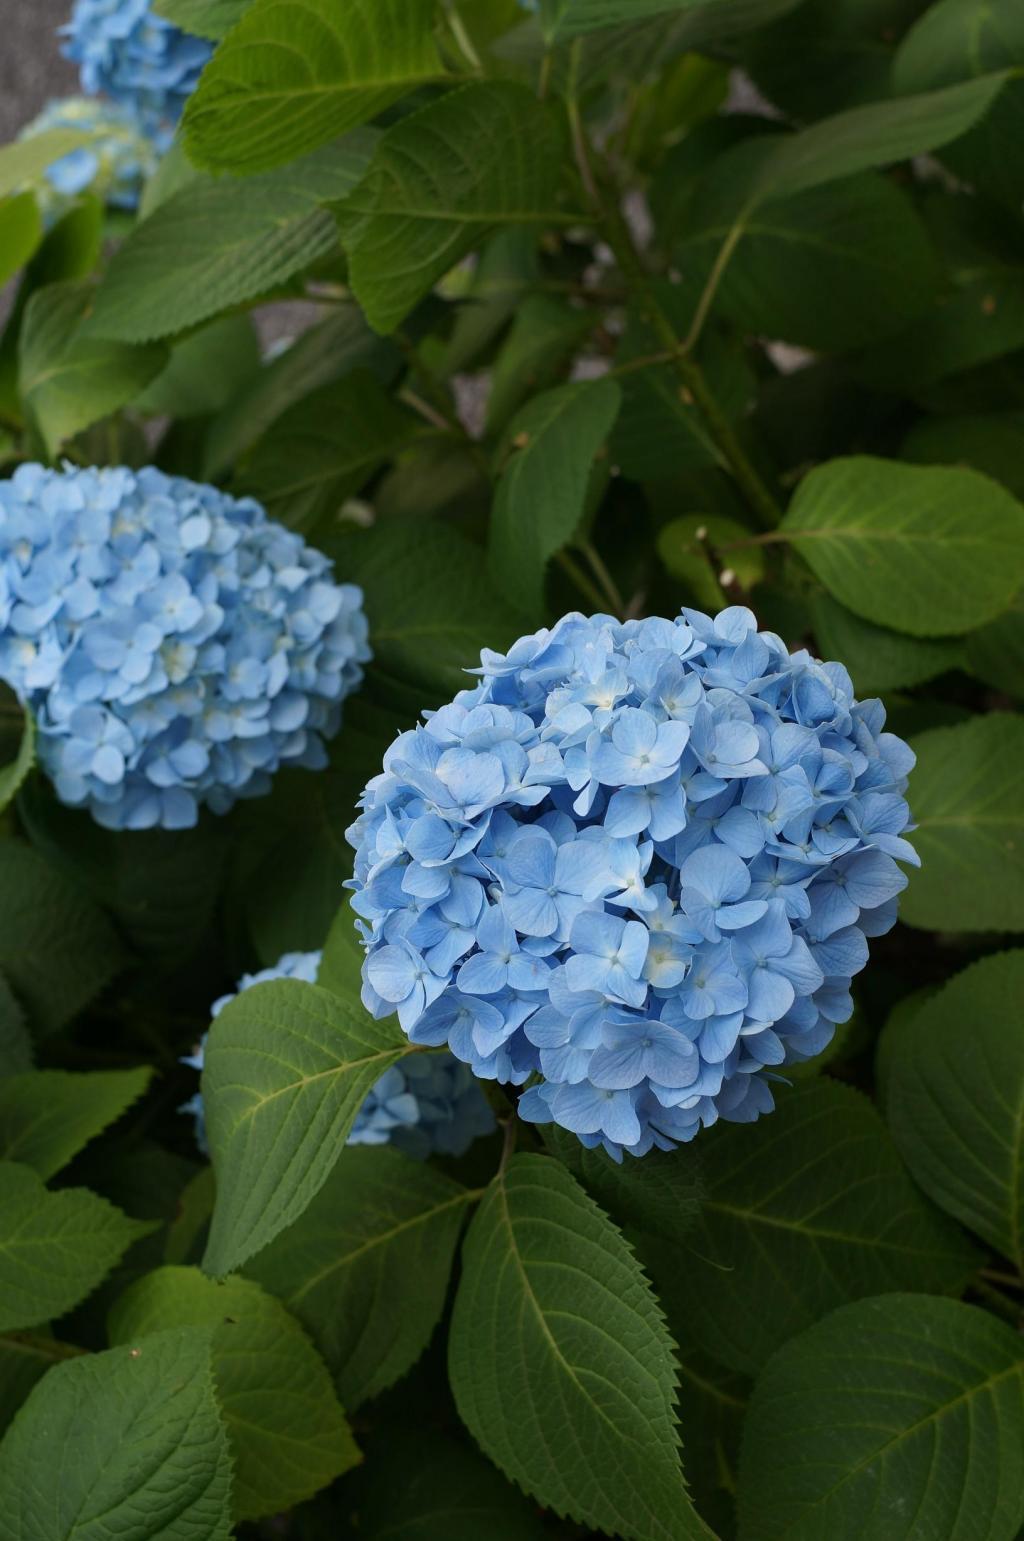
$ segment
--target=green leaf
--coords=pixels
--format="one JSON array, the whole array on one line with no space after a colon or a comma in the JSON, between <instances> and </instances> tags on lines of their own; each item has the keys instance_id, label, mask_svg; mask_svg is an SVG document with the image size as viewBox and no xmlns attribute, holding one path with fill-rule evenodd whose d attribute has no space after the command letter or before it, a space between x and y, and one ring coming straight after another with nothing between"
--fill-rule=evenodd
<instances>
[{"instance_id":1,"label":"green leaf","mask_svg":"<svg viewBox=\"0 0 1024 1541\"><path fill-rule=\"evenodd\" d=\"M545 1144L621 1226L675 1241L696 1223L704 1194L700 1159L692 1150L666 1152L652 1151L641 1161L617 1163L600 1148L588 1150L575 1135L553 1123L543 1128Z\"/></svg>"},{"instance_id":2,"label":"green leaf","mask_svg":"<svg viewBox=\"0 0 1024 1541\"><path fill-rule=\"evenodd\" d=\"M178 1541L229 1541L231 1534L231 1462L227 1439L214 1396L208 1332L193 1330L159 1332L132 1349L118 1348L55 1365L33 1390L0 1446L0 1488L6 1497L0 1516L0 1541L105 1541L112 1536L142 1536Z\"/></svg>"},{"instance_id":3,"label":"green leaf","mask_svg":"<svg viewBox=\"0 0 1024 1541\"><path fill-rule=\"evenodd\" d=\"M323 946L316 982L333 993L352 1000L358 997L361 988L364 951L355 927L355 915L347 898L338 910Z\"/></svg>"},{"instance_id":4,"label":"green leaf","mask_svg":"<svg viewBox=\"0 0 1024 1541\"><path fill-rule=\"evenodd\" d=\"M731 569L744 589L749 590L763 578L765 571L764 549L755 545L744 548L741 543L750 540L751 530L726 515L693 514L674 519L662 528L657 537L657 550L668 573L684 585L689 595L702 607L716 611L728 604L719 581L719 573ZM740 543L740 549L728 549L736 543Z\"/></svg>"},{"instance_id":5,"label":"green leaf","mask_svg":"<svg viewBox=\"0 0 1024 1541\"><path fill-rule=\"evenodd\" d=\"M492 1465L465 1444L434 1429L403 1430L389 1425L385 1438L369 1451L366 1469L359 1474L356 1505L359 1537L367 1541L454 1541L541 1541L550 1534L536 1508L505 1481Z\"/></svg>"},{"instance_id":6,"label":"green leaf","mask_svg":"<svg viewBox=\"0 0 1024 1541\"><path fill-rule=\"evenodd\" d=\"M89 142L91 134L85 131L59 129L50 131L0 147L0 198L19 192L25 185L35 180L58 159Z\"/></svg>"},{"instance_id":7,"label":"green leaf","mask_svg":"<svg viewBox=\"0 0 1024 1541\"><path fill-rule=\"evenodd\" d=\"M38 206L32 192L25 192L0 201L0 284L4 283L28 261L40 243L43 232Z\"/></svg>"},{"instance_id":8,"label":"green leaf","mask_svg":"<svg viewBox=\"0 0 1024 1541\"><path fill-rule=\"evenodd\" d=\"M555 1159L516 1154L493 1181L471 1225L463 1249L463 1269L450 1330L449 1369L458 1411L486 1455L546 1508L634 1541L708 1536L688 1499L681 1471L673 1405L677 1394L673 1347L654 1296L634 1256L616 1228Z\"/></svg>"},{"instance_id":9,"label":"green leaf","mask_svg":"<svg viewBox=\"0 0 1024 1541\"><path fill-rule=\"evenodd\" d=\"M965 664L965 644L959 639L937 639L913 637L864 621L826 594L816 594L811 601L811 612L819 652L822 658L841 661L850 673L857 695L863 698L913 687Z\"/></svg>"},{"instance_id":10,"label":"green leaf","mask_svg":"<svg viewBox=\"0 0 1024 1541\"><path fill-rule=\"evenodd\" d=\"M112 979L124 962L123 950L109 922L87 895L28 846L19 841L4 840L0 865L0 968L39 1031L44 1035L57 1031Z\"/></svg>"},{"instance_id":11,"label":"green leaf","mask_svg":"<svg viewBox=\"0 0 1024 1541\"><path fill-rule=\"evenodd\" d=\"M514 418L505 435L512 453L497 485L492 522L489 565L493 581L502 584L510 601L533 618L542 614L544 578L548 559L572 539L583 515L593 463L613 425L622 396L614 381L598 381L562 386L537 396Z\"/></svg>"},{"instance_id":12,"label":"green leaf","mask_svg":"<svg viewBox=\"0 0 1024 1541\"><path fill-rule=\"evenodd\" d=\"M80 330L96 291L88 280L47 285L34 293L28 303L20 336L20 390L52 458L65 440L132 400L165 366L168 354L159 342L140 346L94 337Z\"/></svg>"},{"instance_id":13,"label":"green leaf","mask_svg":"<svg viewBox=\"0 0 1024 1541\"><path fill-rule=\"evenodd\" d=\"M907 196L896 185L876 174L864 173L763 203L744 223L717 290L716 307L740 329L825 352L859 347L893 332L937 300L942 272L926 231ZM701 290L710 278L715 259L729 233L733 212L728 182L717 195L716 167L712 165L702 182L674 254L689 283Z\"/></svg>"},{"instance_id":14,"label":"green leaf","mask_svg":"<svg viewBox=\"0 0 1024 1541\"><path fill-rule=\"evenodd\" d=\"M718 1535L727 1537L735 1535L735 1496L743 1421L752 1386L750 1380L720 1365L676 1325L680 1382L679 1415L683 1447L684 1471L700 1514Z\"/></svg>"},{"instance_id":15,"label":"green leaf","mask_svg":"<svg viewBox=\"0 0 1024 1541\"><path fill-rule=\"evenodd\" d=\"M25 1023L24 1014L5 977L0 973L0 1076L14 1075L31 1070L33 1057L32 1044Z\"/></svg>"},{"instance_id":16,"label":"green leaf","mask_svg":"<svg viewBox=\"0 0 1024 1541\"><path fill-rule=\"evenodd\" d=\"M202 475L210 480L219 477L259 439L284 412L309 393L358 368L371 369L387 384L400 358L393 346L372 334L356 304L333 306L323 320L299 335L285 351L266 361L209 426L204 445Z\"/></svg>"},{"instance_id":17,"label":"green leaf","mask_svg":"<svg viewBox=\"0 0 1024 1541\"><path fill-rule=\"evenodd\" d=\"M336 210L349 263L349 283L376 332L393 331L431 287L495 227L564 218L554 207L564 149L560 125L552 109L525 87L512 82L492 81L460 87L400 120L382 135L364 180Z\"/></svg>"},{"instance_id":18,"label":"green leaf","mask_svg":"<svg viewBox=\"0 0 1024 1541\"><path fill-rule=\"evenodd\" d=\"M897 1035L889 1073L888 1115L895 1141L918 1183L935 1202L1024 1270L1024 950L988 957L962 971L921 1007Z\"/></svg>"},{"instance_id":19,"label":"green leaf","mask_svg":"<svg viewBox=\"0 0 1024 1541\"><path fill-rule=\"evenodd\" d=\"M42 1070L8 1077L0 1081L0 1159L19 1162L32 1168L45 1180L61 1170L86 1144L115 1120L144 1093L154 1073L149 1067L119 1071L98 1071L85 1074L53 1070Z\"/></svg>"},{"instance_id":20,"label":"green leaf","mask_svg":"<svg viewBox=\"0 0 1024 1541\"><path fill-rule=\"evenodd\" d=\"M413 520L393 520L355 535L334 549L338 570L363 588L376 667L433 692L438 700L445 700L467 685L466 669L477 666L481 648L502 649L528 628L525 619L518 615L498 584L489 577L484 553L444 524Z\"/></svg>"},{"instance_id":21,"label":"green leaf","mask_svg":"<svg viewBox=\"0 0 1024 1541\"><path fill-rule=\"evenodd\" d=\"M281 415L246 456L237 472L240 486L264 504L269 515L293 529L308 533L336 514L344 500L359 490L372 474L414 434L416 421L396 404L370 372L359 370L306 395Z\"/></svg>"},{"instance_id":22,"label":"green leaf","mask_svg":"<svg viewBox=\"0 0 1024 1541\"><path fill-rule=\"evenodd\" d=\"M913 1541L926 1537L987 1541L1012 1541L1024 1519L1024 1371L1019 1338L1010 1328L974 1307L921 1295L893 1294L844 1307L785 1347L770 1364L756 1386L746 1420L740 1471L740 1541Z\"/></svg>"},{"instance_id":23,"label":"green leaf","mask_svg":"<svg viewBox=\"0 0 1024 1541\"><path fill-rule=\"evenodd\" d=\"M571 309L567 304L540 292L527 295L515 313L509 333L494 364L487 406L487 430L489 434L500 430L514 411L541 386L551 383L596 324L593 311Z\"/></svg>"},{"instance_id":24,"label":"green leaf","mask_svg":"<svg viewBox=\"0 0 1024 1541\"><path fill-rule=\"evenodd\" d=\"M702 0L541 0L540 9L541 23L546 40L550 43L606 27L638 22L648 18L698 8Z\"/></svg>"},{"instance_id":25,"label":"green leaf","mask_svg":"<svg viewBox=\"0 0 1024 1541\"><path fill-rule=\"evenodd\" d=\"M101 1196L79 1187L50 1193L36 1172L29 1167L10 1162L0 1163L0 1331L30 1327L60 1316L92 1292L123 1255L129 1245L152 1228L147 1223L131 1220Z\"/></svg>"},{"instance_id":26,"label":"green leaf","mask_svg":"<svg viewBox=\"0 0 1024 1541\"><path fill-rule=\"evenodd\" d=\"M943 464L964 465L986 474L1000 482L1019 499L1024 499L1024 412L1008 411L1000 413L923 418L916 423L901 445L899 458L917 464Z\"/></svg>"},{"instance_id":27,"label":"green leaf","mask_svg":"<svg viewBox=\"0 0 1024 1541\"><path fill-rule=\"evenodd\" d=\"M246 1272L279 1297L309 1331L330 1368L345 1408L352 1411L406 1374L425 1349L442 1313L458 1238L468 1207L479 1195L429 1167L386 1147L345 1149L326 1182L302 1216L247 1265Z\"/></svg>"},{"instance_id":28,"label":"green leaf","mask_svg":"<svg viewBox=\"0 0 1024 1541\"><path fill-rule=\"evenodd\" d=\"M211 170L251 173L282 164L365 123L420 84L441 77L444 72L433 40L433 0L350 0L340 9L334 0L253 0L205 69L198 88L188 101L184 118L185 143L192 161Z\"/></svg>"},{"instance_id":29,"label":"green leaf","mask_svg":"<svg viewBox=\"0 0 1024 1541\"><path fill-rule=\"evenodd\" d=\"M17 753L13 761L0 767L0 814L6 809L28 776L35 763L35 728L34 719L26 707L23 712L23 725Z\"/></svg>"},{"instance_id":30,"label":"green leaf","mask_svg":"<svg viewBox=\"0 0 1024 1541\"><path fill-rule=\"evenodd\" d=\"M181 30L216 41L223 37L243 16L252 0L154 0L153 10L178 26Z\"/></svg>"},{"instance_id":31,"label":"green leaf","mask_svg":"<svg viewBox=\"0 0 1024 1541\"><path fill-rule=\"evenodd\" d=\"M1001 713L972 718L955 726L929 730L910 741L918 759L907 794L917 825L912 838L922 862L901 899L901 918L912 926L951 931L1024 930L1024 807L1020 795L1020 768L1024 758L1024 718Z\"/></svg>"},{"instance_id":32,"label":"green leaf","mask_svg":"<svg viewBox=\"0 0 1024 1541\"><path fill-rule=\"evenodd\" d=\"M131 1345L166 1327L212 1327L212 1362L216 1396L227 1431L234 1467L234 1512L237 1519L253 1519L291 1509L359 1462L360 1456L322 1360L299 1325L282 1304L252 1282L235 1277L218 1284L192 1267L163 1267L139 1279L117 1300L108 1325L112 1345Z\"/></svg>"},{"instance_id":33,"label":"green leaf","mask_svg":"<svg viewBox=\"0 0 1024 1541\"><path fill-rule=\"evenodd\" d=\"M1024 581L1024 508L999 485L976 472L959 468L909 466L868 456L853 456L830 461L805 475L782 522L781 534L792 542L833 597L863 619L916 636L941 636L966 632L1004 611Z\"/></svg>"},{"instance_id":34,"label":"green leaf","mask_svg":"<svg viewBox=\"0 0 1024 1541\"><path fill-rule=\"evenodd\" d=\"M280 171L238 182L198 178L178 190L136 227L115 254L98 289L88 331L95 335L127 342L141 342L178 333L231 308L256 300L338 248L336 224L322 203L343 196L359 180L369 160L374 134L365 129Z\"/></svg>"},{"instance_id":35,"label":"green leaf","mask_svg":"<svg viewBox=\"0 0 1024 1541\"><path fill-rule=\"evenodd\" d=\"M79 1355L84 1351L40 1333L14 1335L0 1338L0 1437L6 1429L34 1386L50 1368L56 1364Z\"/></svg>"},{"instance_id":36,"label":"green leaf","mask_svg":"<svg viewBox=\"0 0 1024 1541\"><path fill-rule=\"evenodd\" d=\"M1003 615L976 631L969 634L965 640L967 669L973 674L996 689L1018 697L1024 696L1024 593L1018 595L1010 609Z\"/></svg>"},{"instance_id":37,"label":"green leaf","mask_svg":"<svg viewBox=\"0 0 1024 1541\"><path fill-rule=\"evenodd\" d=\"M706 1352L738 1371L755 1374L777 1348L834 1307L852 1299L900 1287L957 1293L971 1270L975 1253L965 1237L925 1203L905 1172L877 1113L861 1094L832 1080L814 1080L782 1094L776 1112L752 1125L725 1125L702 1137L705 1195L698 1223L656 1277L669 1318L684 1322Z\"/></svg>"},{"instance_id":38,"label":"green leaf","mask_svg":"<svg viewBox=\"0 0 1024 1541\"><path fill-rule=\"evenodd\" d=\"M223 409L239 392L248 387L261 362L259 339L248 315L230 315L214 322L188 337L173 348L166 366L135 402L136 411L184 419L211 415Z\"/></svg>"},{"instance_id":39,"label":"green leaf","mask_svg":"<svg viewBox=\"0 0 1024 1541\"><path fill-rule=\"evenodd\" d=\"M340 1154L361 1104L378 1078L411 1047L394 1021L377 1022L318 987L292 980L257 985L233 998L216 1019L208 1040L202 1084L210 1146L217 1178L217 1198L204 1268L221 1276L240 1265L300 1216L324 1183Z\"/></svg>"}]
</instances>

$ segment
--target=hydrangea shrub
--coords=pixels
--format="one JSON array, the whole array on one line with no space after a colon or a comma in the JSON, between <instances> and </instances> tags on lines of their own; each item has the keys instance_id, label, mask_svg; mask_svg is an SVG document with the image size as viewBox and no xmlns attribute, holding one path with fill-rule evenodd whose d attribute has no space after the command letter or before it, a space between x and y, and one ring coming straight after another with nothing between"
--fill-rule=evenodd
<instances>
[{"instance_id":1,"label":"hydrangea shrub","mask_svg":"<svg viewBox=\"0 0 1024 1541\"><path fill-rule=\"evenodd\" d=\"M19 85L66 57L81 85L0 147L0 1401L0 1541L411 1537L427 1541L1017 1541L1024 1532L1024 1156L1024 832L1021 828L1024 548L1019 120L1020 0L686 0L67 0L50 58L12 61Z\"/></svg>"}]
</instances>

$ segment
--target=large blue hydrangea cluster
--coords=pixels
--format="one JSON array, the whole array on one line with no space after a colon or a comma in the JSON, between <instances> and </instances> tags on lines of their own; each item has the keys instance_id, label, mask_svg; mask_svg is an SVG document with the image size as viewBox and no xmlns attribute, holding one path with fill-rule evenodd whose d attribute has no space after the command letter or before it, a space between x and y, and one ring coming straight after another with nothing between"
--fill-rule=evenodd
<instances>
[{"instance_id":1,"label":"large blue hydrangea cluster","mask_svg":"<svg viewBox=\"0 0 1024 1541\"><path fill-rule=\"evenodd\" d=\"M867 939L890 929L906 879L893 858L915 862L903 793L914 755L885 725L880 701L856 702L846 669L788 649L741 606L713 618L686 608L676 620L567 616L553 628L519 640L506 655L484 651L479 684L396 740L361 800L364 811L348 834L357 852L353 887L367 947L363 999L376 1017L395 1013L412 1042L448 1046L480 1076L523 1086L521 1117L559 1124L617 1157L686 1141L719 1118L747 1121L772 1108L771 1071L818 1054L852 1010L849 981L867 960Z\"/></svg>"},{"instance_id":2,"label":"large blue hydrangea cluster","mask_svg":"<svg viewBox=\"0 0 1024 1541\"><path fill-rule=\"evenodd\" d=\"M434 1153L460 1156L477 1137L492 1132L495 1121L484 1095L468 1067L447 1053L413 1054L387 1070L370 1091L358 1114L347 1142L351 1145L391 1145L420 1160ZM243 976L238 985L238 993L256 984L279 979L294 979L315 983L321 959L321 952L293 952L284 954L274 967ZM197 1141L205 1154L207 1149L203 1100L198 1092L180 1110L195 1117ZM201 1071L207 1038L205 1034L195 1053L182 1061ZM226 995L213 1004L212 1013L214 1019L235 995Z\"/></svg>"},{"instance_id":3,"label":"large blue hydrangea cluster","mask_svg":"<svg viewBox=\"0 0 1024 1541\"><path fill-rule=\"evenodd\" d=\"M47 168L34 187L46 224L52 224L81 193L92 192L111 207L133 211L137 207L144 183L156 168L158 156L152 139L143 131L130 107L90 97L71 97L50 103L20 134L20 139L30 139L55 130L70 130L91 135L89 142L64 155Z\"/></svg>"},{"instance_id":4,"label":"large blue hydrangea cluster","mask_svg":"<svg viewBox=\"0 0 1024 1541\"><path fill-rule=\"evenodd\" d=\"M64 55L79 65L82 90L91 95L103 95L131 109L141 124L165 147L213 49L212 43L182 31L153 10L151 0L75 0L70 20L61 30L65 40Z\"/></svg>"},{"instance_id":5,"label":"large blue hydrangea cluster","mask_svg":"<svg viewBox=\"0 0 1024 1541\"><path fill-rule=\"evenodd\" d=\"M329 560L294 533L269 520L258 503L152 469L52 470L28 463L0 485L0 675L35 712L40 760L65 804L88 807L98 822L109 828L189 827L203 803L222 813L238 798L263 794L281 764L320 768L327 762L324 742L339 726L341 701L357 685L370 654L360 589L333 582Z\"/></svg>"}]
</instances>

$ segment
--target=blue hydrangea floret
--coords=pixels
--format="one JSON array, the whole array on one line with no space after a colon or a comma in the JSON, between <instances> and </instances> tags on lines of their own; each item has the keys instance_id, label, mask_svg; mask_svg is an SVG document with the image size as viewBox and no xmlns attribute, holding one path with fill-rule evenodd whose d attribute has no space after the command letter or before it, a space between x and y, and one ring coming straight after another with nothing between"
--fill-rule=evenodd
<instances>
[{"instance_id":1,"label":"blue hydrangea floret","mask_svg":"<svg viewBox=\"0 0 1024 1541\"><path fill-rule=\"evenodd\" d=\"M61 29L66 57L78 64L82 89L89 95L104 95L129 107L150 130L168 140L213 50L213 44L180 29L153 10L150 0L75 0L69 22Z\"/></svg>"},{"instance_id":2,"label":"blue hydrangea floret","mask_svg":"<svg viewBox=\"0 0 1024 1541\"><path fill-rule=\"evenodd\" d=\"M258 503L152 469L50 469L27 463L0 485L0 675L36 715L39 759L64 803L87 808L108 828L189 827L203 804L224 813L237 798L263 794L280 766L324 767L326 740L338 729L342 699L358 685L370 654L360 589L333 581L330 560L268 517Z\"/></svg>"},{"instance_id":3,"label":"blue hydrangea floret","mask_svg":"<svg viewBox=\"0 0 1024 1541\"><path fill-rule=\"evenodd\" d=\"M505 654L483 652L478 684L395 740L361 800L362 814L348 833L356 852L353 902L365 939L363 1003L378 1018L395 1013L413 1043L447 1046L479 1076L524 1087L518 1113L536 1123L555 1122L618 1158L685 1141L720 1118L745 1122L772 1108L771 1078L820 1052L852 1010L850 978L867 963L867 938L890 930L905 877L896 861L915 862L904 791L914 755L885 725L881 702L855 700L848 672L761 632L751 611L735 605L714 618L687 608L675 620L566 616L552 629L522 638Z\"/></svg>"},{"instance_id":4,"label":"blue hydrangea floret","mask_svg":"<svg viewBox=\"0 0 1024 1541\"><path fill-rule=\"evenodd\" d=\"M129 106L88 97L71 97L51 102L18 136L24 140L57 130L70 130L91 135L89 142L65 154L51 164L33 186L47 224L54 222L82 193L93 193L112 208L135 210L145 181L155 172L158 158L156 146Z\"/></svg>"},{"instance_id":5,"label":"blue hydrangea floret","mask_svg":"<svg viewBox=\"0 0 1024 1541\"><path fill-rule=\"evenodd\" d=\"M469 1068L448 1053L411 1054L387 1070L374 1085L360 1109L347 1141L348 1145L392 1145L419 1160L434 1153L461 1156L473 1140L494 1130L494 1118L480 1087ZM242 976L236 994L267 980L292 979L315 983L322 955L320 951L285 953L274 967ZM197 1141L205 1154L207 1149L203 1098L198 1092L180 1110L195 1117ZM208 1034L204 1036L194 1054L183 1058L183 1063L202 1070ZM235 995L229 994L215 1002L211 1011L214 1019Z\"/></svg>"}]
</instances>

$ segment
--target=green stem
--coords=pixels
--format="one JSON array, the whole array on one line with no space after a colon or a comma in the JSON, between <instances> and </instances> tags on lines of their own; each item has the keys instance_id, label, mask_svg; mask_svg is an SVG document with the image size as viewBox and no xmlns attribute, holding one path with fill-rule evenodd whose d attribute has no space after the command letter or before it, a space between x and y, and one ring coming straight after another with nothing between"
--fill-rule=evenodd
<instances>
[{"instance_id":1,"label":"green stem","mask_svg":"<svg viewBox=\"0 0 1024 1541\"><path fill-rule=\"evenodd\" d=\"M556 553L556 560L567 573L581 593L585 595L598 613L603 613L607 610L609 598L576 562L566 549Z\"/></svg>"},{"instance_id":2,"label":"green stem","mask_svg":"<svg viewBox=\"0 0 1024 1541\"><path fill-rule=\"evenodd\" d=\"M598 583L610 601L612 613L621 618L625 611L625 601L613 577L596 547L589 540L577 541L577 549L582 553L589 563Z\"/></svg>"},{"instance_id":3,"label":"green stem","mask_svg":"<svg viewBox=\"0 0 1024 1541\"><path fill-rule=\"evenodd\" d=\"M454 0L446 0L446 9L449 25L456 42L467 61L475 71L482 72L483 66L465 26Z\"/></svg>"}]
</instances>

